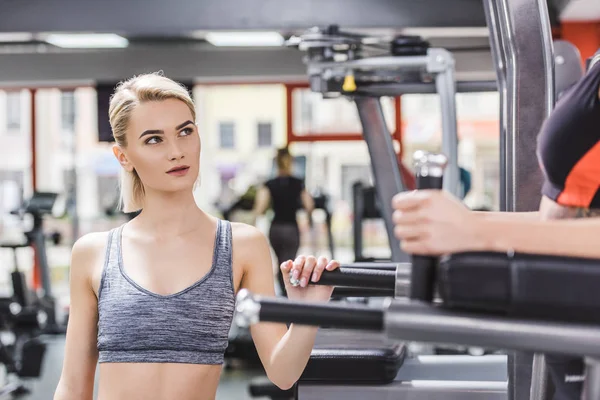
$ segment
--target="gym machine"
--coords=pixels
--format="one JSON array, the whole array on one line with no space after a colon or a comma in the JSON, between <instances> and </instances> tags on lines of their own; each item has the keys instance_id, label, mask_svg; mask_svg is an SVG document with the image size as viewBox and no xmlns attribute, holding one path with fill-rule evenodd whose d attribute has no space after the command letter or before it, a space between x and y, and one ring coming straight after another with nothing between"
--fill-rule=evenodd
<instances>
[{"instance_id":1,"label":"gym machine","mask_svg":"<svg viewBox=\"0 0 600 400\"><path fill-rule=\"evenodd\" d=\"M370 155L375 185L391 249L391 262L405 262L409 258L400 250L399 241L393 236L391 200L395 194L404 190L403 184L391 135L385 122L379 97L394 96L429 87L439 93L442 109L443 151L449 158L448 175L444 188L455 194L459 189L459 172L457 162L458 141L457 137L455 96L457 84L454 79L454 60L451 53L443 49L430 48L428 43L418 37L400 36L392 39L341 32L337 26L331 26L324 30L314 29L299 37L292 37L287 44L307 53L305 60L307 66L311 90L320 93L325 97L348 96L355 102ZM475 84L462 84L467 87Z\"/></svg>"},{"instance_id":2,"label":"gym machine","mask_svg":"<svg viewBox=\"0 0 600 400\"><path fill-rule=\"evenodd\" d=\"M242 326L265 321L382 332L390 340L409 340L470 345L544 353L559 353L586 357L586 377L583 400L600 398L600 295L596 289L600 283L599 260L526 254L479 252L453 254L440 259L422 256L412 256L410 287L410 299L392 299L381 309L356 305L312 304L275 299L260 299L243 290L238 296L237 315ZM394 381L360 385L355 381L352 387L341 386L350 382L324 383L330 374L328 370L345 369L342 364L320 369L313 378L321 381L319 385L299 382L293 397L300 400L324 398L358 399L377 396L388 398L430 399L442 395L447 399L506 399L509 395L499 382L495 385L481 384L469 387L459 384L414 385L401 377L402 368ZM420 154L418 187L422 189L441 187L444 157ZM339 279L347 273L343 270L324 274L320 284L344 284L347 278ZM533 380L532 399L546 399L545 387ZM383 286L394 284L395 276L389 276L378 282ZM543 376L534 369L534 377L543 381ZM372 280L368 273L363 273L365 282ZM368 369L360 369L361 373L369 375Z\"/></svg>"},{"instance_id":3,"label":"gym machine","mask_svg":"<svg viewBox=\"0 0 600 400\"><path fill-rule=\"evenodd\" d=\"M353 334L338 329L352 327L352 323L345 325L321 321L320 326L328 329L320 331L310 359L297 387L305 395L294 397L298 399L339 398L357 395L356 399L369 397L375 399L395 398L428 399L432 398L483 399L490 393L506 396L506 355L496 354L476 357L456 355L446 356L412 355L405 344L382 339L380 335ZM408 297L432 301L434 297L433 284L435 266L426 258L414 256L412 264L404 263L393 264L379 263L369 263L355 264L350 268L343 266L338 270L323 275L318 284L335 286L334 292L344 288L356 296L386 296L398 299ZM418 188L442 188L442 174L447 162L446 156L417 152L414 157ZM254 396L269 395L274 399L286 395L290 398L291 393L282 393L262 382L253 382L249 389ZM237 310L241 320L236 323L244 325L248 323L244 314L246 306L252 307L251 303L241 301ZM343 312L350 318L356 309ZM435 344L445 345L449 342L441 341ZM452 398L442 395L447 391ZM427 271L423 266L413 267L426 263ZM305 323L295 319L289 322Z\"/></svg>"},{"instance_id":4,"label":"gym machine","mask_svg":"<svg viewBox=\"0 0 600 400\"><path fill-rule=\"evenodd\" d=\"M370 153L377 194L381 206L380 213L384 220L390 244L392 263L407 262L408 256L401 251L399 242L393 234L391 199L395 194L405 190L391 136L384 119L380 101L380 96L396 96L403 93L415 93L438 92L442 106L443 149L448 155L448 176L444 184L446 189L456 194L460 191L457 157L456 111L455 96L457 89L466 92L496 89L495 82L454 82L454 61L452 55L444 49L433 49L419 38L402 36L392 39L369 37L340 32L336 26L332 26L323 31L315 29L299 38L292 38L289 44L307 52L308 73L312 90L321 93L324 97L347 96L354 99L363 128L363 134ZM390 346L375 338L365 343L362 349L349 350L356 339L345 337L342 341L347 344L346 351L363 352L374 351L383 354L391 351L391 360L371 360L377 363L398 363L403 357L404 351L402 346L390 350ZM447 369L445 376L465 373L455 379L465 381L467 376L475 375L480 368L473 359L457 357L449 359L438 359ZM340 352L327 347L328 339L325 338L323 351L328 354L324 361L338 363ZM370 288L355 292L360 297L375 295L379 289ZM342 292L353 293L353 288L336 288L335 294ZM329 331L317 337L317 348L324 335L331 336ZM495 365L505 366L505 358L500 358ZM429 374L429 379L436 380L435 374ZM392 380L396 374L392 367ZM505 381L505 375L498 378ZM259 384L250 389L258 389ZM377 268L377 263L371 268Z\"/></svg>"},{"instance_id":5,"label":"gym machine","mask_svg":"<svg viewBox=\"0 0 600 400\"><path fill-rule=\"evenodd\" d=\"M586 380L583 400L600 399L600 327L597 290L587 291L598 284L599 272L600 260L590 260L536 255L480 253L451 255L436 266L442 303L398 299L392 300L382 309L357 305L311 304L274 299L259 299L244 291L238 295L238 315L241 323L252 324L260 321L283 322L317 326L326 325L339 328L382 332L389 340L411 340L514 349L528 352L559 353L586 357ZM293 396L299 400L330 398L358 399L373 398L381 394L381 398L393 398L430 399L439 396L448 399L507 399L507 393L498 386L497 390L471 390L465 393L456 387L428 387L396 382L374 388L370 385L355 384L351 387L336 385L305 385L300 381ZM522 285L514 292L507 291L504 300L499 292L485 298L478 289L470 293L463 291L467 287L473 289L480 285L483 277L485 283L501 288L512 280L521 281ZM586 297L579 300L569 300L569 293L578 288L587 292ZM549 283L560 291L545 292L541 286ZM498 280L498 275L490 277L490 270L506 277ZM472 271L483 271L471 277ZM580 313L582 306L589 313ZM524 280L528 276L541 278ZM539 392L535 398L545 398Z\"/></svg>"},{"instance_id":6,"label":"gym machine","mask_svg":"<svg viewBox=\"0 0 600 400\"><path fill-rule=\"evenodd\" d=\"M44 312L47 317L44 333L49 334L64 334L67 328L56 320L56 303L53 295L46 249L46 242L49 238L57 245L60 241L60 234L56 233L45 235L43 223L46 215L56 215L65 211L57 213L56 209L62 208L61 198L57 193L47 192L35 192L30 199L24 202L20 208L12 213L21 217L27 214L32 217L32 228L25 233L25 243L1 243L0 247L13 249L15 268L11 275L14 291L15 301L23 307L29 304L33 304ZM34 293L27 287L24 276L18 267L16 250L23 247L35 247L36 264L39 268L42 287L41 295Z\"/></svg>"}]
</instances>

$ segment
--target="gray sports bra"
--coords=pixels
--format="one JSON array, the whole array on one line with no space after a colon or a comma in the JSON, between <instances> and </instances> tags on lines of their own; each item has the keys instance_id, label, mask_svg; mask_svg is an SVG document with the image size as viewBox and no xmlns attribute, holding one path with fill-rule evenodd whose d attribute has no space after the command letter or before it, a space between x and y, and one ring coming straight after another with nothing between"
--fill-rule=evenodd
<instances>
[{"instance_id":1,"label":"gray sports bra","mask_svg":"<svg viewBox=\"0 0 600 400\"><path fill-rule=\"evenodd\" d=\"M178 363L201 364L222 364L234 311L235 301L232 268L231 226L228 221L218 220L212 266L206 276L182 291L169 295L161 295L153 293L136 284L126 273L123 268L121 241L123 226L112 230L109 234L105 264L98 293L98 311L99 315L97 344L100 363Z\"/></svg>"}]
</instances>

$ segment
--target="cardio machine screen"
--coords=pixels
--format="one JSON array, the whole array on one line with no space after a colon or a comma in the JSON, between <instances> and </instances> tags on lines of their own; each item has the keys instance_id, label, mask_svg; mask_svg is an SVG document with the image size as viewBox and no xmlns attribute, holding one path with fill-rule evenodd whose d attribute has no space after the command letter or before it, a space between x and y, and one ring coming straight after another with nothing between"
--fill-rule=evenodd
<instances>
[{"instance_id":1,"label":"cardio machine screen","mask_svg":"<svg viewBox=\"0 0 600 400\"><path fill-rule=\"evenodd\" d=\"M51 214L58 195L57 193L47 192L35 192L31 198L27 201L26 208L27 212L42 214Z\"/></svg>"}]
</instances>

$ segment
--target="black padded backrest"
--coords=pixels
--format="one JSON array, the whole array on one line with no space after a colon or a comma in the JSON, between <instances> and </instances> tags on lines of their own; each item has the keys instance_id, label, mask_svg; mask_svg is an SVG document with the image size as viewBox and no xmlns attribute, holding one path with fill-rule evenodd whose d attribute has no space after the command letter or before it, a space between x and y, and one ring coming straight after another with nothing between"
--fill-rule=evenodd
<instances>
[{"instance_id":1,"label":"black padded backrest","mask_svg":"<svg viewBox=\"0 0 600 400\"><path fill-rule=\"evenodd\" d=\"M477 252L453 254L442 258L438 266L438 291L446 307L505 314L511 316L547 319L560 321L600 323L600 260L580 258L547 256L524 254L512 254Z\"/></svg>"}]
</instances>

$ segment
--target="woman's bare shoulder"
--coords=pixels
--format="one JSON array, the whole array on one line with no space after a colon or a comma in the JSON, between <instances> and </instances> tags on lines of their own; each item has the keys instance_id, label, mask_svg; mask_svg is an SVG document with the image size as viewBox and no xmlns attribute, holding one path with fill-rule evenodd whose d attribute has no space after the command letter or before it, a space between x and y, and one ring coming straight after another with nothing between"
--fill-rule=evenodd
<instances>
[{"instance_id":1,"label":"woman's bare shoulder","mask_svg":"<svg viewBox=\"0 0 600 400\"><path fill-rule=\"evenodd\" d=\"M231 222L232 234L232 238L233 242L242 245L252 245L260 242L266 239L265 235L257 228L251 225L243 223L237 222Z\"/></svg>"},{"instance_id":2,"label":"woman's bare shoulder","mask_svg":"<svg viewBox=\"0 0 600 400\"><path fill-rule=\"evenodd\" d=\"M75 273L83 273L88 276L93 276L104 258L106 254L109 232L95 232L86 234L81 237L74 243L71 254L71 270Z\"/></svg>"}]
</instances>

